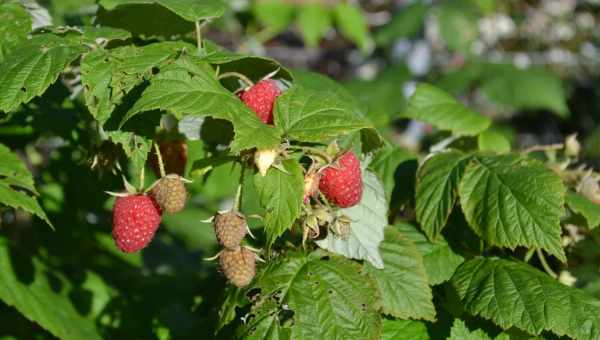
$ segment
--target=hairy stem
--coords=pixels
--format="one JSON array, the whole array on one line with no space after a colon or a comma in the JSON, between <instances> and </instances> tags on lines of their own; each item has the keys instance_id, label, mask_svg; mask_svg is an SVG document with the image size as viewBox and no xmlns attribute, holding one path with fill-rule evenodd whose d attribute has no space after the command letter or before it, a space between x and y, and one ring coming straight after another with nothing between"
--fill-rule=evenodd
<instances>
[{"instance_id":1,"label":"hairy stem","mask_svg":"<svg viewBox=\"0 0 600 340\"><path fill-rule=\"evenodd\" d=\"M202 31L202 25L200 24L200 20L195 22L196 36L197 48L199 53L203 52L202 35L201 29Z\"/></svg>"},{"instance_id":2,"label":"hairy stem","mask_svg":"<svg viewBox=\"0 0 600 340\"><path fill-rule=\"evenodd\" d=\"M551 269L545 258L545 257L541 251L542 250L536 249L536 253L545 271L552 277L556 279L558 277L556 273Z\"/></svg>"},{"instance_id":3,"label":"hairy stem","mask_svg":"<svg viewBox=\"0 0 600 340\"><path fill-rule=\"evenodd\" d=\"M165 171L163 160L161 154L160 149L157 143L154 143L155 150L155 154L156 153L159 165L159 169L161 178L166 176Z\"/></svg>"},{"instance_id":4,"label":"hairy stem","mask_svg":"<svg viewBox=\"0 0 600 340\"><path fill-rule=\"evenodd\" d=\"M221 79L229 77L235 77L243 81L248 87L252 87L254 84L249 78L242 74L237 72L226 72L224 73L219 75L218 79Z\"/></svg>"},{"instance_id":5,"label":"hairy stem","mask_svg":"<svg viewBox=\"0 0 600 340\"><path fill-rule=\"evenodd\" d=\"M242 204L242 199L244 180L244 173L245 167L243 164L241 168L241 173L239 183L237 188L236 195L234 200L234 204L233 209L235 212L239 212L241 208Z\"/></svg>"}]
</instances>

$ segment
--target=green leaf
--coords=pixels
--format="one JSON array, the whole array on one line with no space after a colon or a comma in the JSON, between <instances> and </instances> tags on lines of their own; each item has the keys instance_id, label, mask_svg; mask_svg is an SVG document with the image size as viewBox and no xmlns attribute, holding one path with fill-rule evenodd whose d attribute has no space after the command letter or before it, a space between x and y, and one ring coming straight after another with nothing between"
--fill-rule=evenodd
<instances>
[{"instance_id":1,"label":"green leaf","mask_svg":"<svg viewBox=\"0 0 600 340\"><path fill-rule=\"evenodd\" d=\"M391 120L395 118L405 108L406 104L404 97L399 95L405 82L411 79L411 74L408 68L404 64L400 64L395 66L386 68L382 73L372 80L362 80L356 79L344 84L355 100L358 100L367 117L372 121L375 126L385 131L388 127Z\"/></svg>"},{"instance_id":2,"label":"green leaf","mask_svg":"<svg viewBox=\"0 0 600 340\"><path fill-rule=\"evenodd\" d=\"M369 171L363 171L363 195L359 204L349 208L340 209L340 213L349 217L351 221L348 238L344 240L329 232L325 239L316 241L317 245L322 248L349 258L367 260L376 268L383 268L384 264L379 252L379 246L384 238L384 229L387 225L387 204L382 185L375 174Z\"/></svg>"},{"instance_id":3,"label":"green leaf","mask_svg":"<svg viewBox=\"0 0 600 340\"><path fill-rule=\"evenodd\" d=\"M449 150L432 156L423 163L418 171L416 189L416 216L421 228L431 240L435 239L440 233L445 225L452 211L458 196L458 185L464 173L466 165L472 156L455 150Z\"/></svg>"},{"instance_id":4,"label":"green leaf","mask_svg":"<svg viewBox=\"0 0 600 340\"><path fill-rule=\"evenodd\" d=\"M472 331L468 329L463 321L459 319L455 319L452 327L450 336L447 340L492 340L483 330L479 329Z\"/></svg>"},{"instance_id":5,"label":"green leaf","mask_svg":"<svg viewBox=\"0 0 600 340\"><path fill-rule=\"evenodd\" d=\"M13 111L22 103L26 103L36 96L41 95L58 77L61 72L87 49L81 45L73 43L63 38L50 34L35 35L31 40L18 44L0 65L0 110L7 112Z\"/></svg>"},{"instance_id":6,"label":"green leaf","mask_svg":"<svg viewBox=\"0 0 600 340\"><path fill-rule=\"evenodd\" d=\"M126 115L121 123L121 126L132 117L141 112L159 109L171 112L179 119L187 115L198 116L210 116L230 121L233 125L235 136L231 147L232 153L255 147L261 149L273 148L280 143L280 130L264 124L232 93L223 88L217 78L214 71L208 64L191 56L182 56L176 61L164 68L150 81L150 85L146 88L139 99Z\"/></svg>"},{"instance_id":7,"label":"green leaf","mask_svg":"<svg viewBox=\"0 0 600 340\"><path fill-rule=\"evenodd\" d=\"M240 328L235 338L249 340L263 340L267 339L272 340L279 340L290 339L291 329L287 327L282 327L280 320L284 317L279 313L279 306L275 300L276 299L268 299L256 308L254 308L249 312L252 317L248 323Z\"/></svg>"},{"instance_id":8,"label":"green leaf","mask_svg":"<svg viewBox=\"0 0 600 340\"><path fill-rule=\"evenodd\" d=\"M0 4L0 22L4 23L0 27L0 62L2 62L5 55L16 45L27 38L27 34L31 31L32 27L31 17L27 11L18 2L5 2Z\"/></svg>"},{"instance_id":9,"label":"green leaf","mask_svg":"<svg viewBox=\"0 0 600 340\"><path fill-rule=\"evenodd\" d=\"M95 45L94 48L105 46L107 42L114 40L125 40L131 37L131 33L125 30L110 27L92 26L51 26L43 29L43 33L51 33L61 37L75 44L80 44Z\"/></svg>"},{"instance_id":10,"label":"green leaf","mask_svg":"<svg viewBox=\"0 0 600 340\"><path fill-rule=\"evenodd\" d=\"M560 238L561 232L560 219L564 213L564 204L565 190L561 178L538 161L514 155L486 156L478 156L468 165L459 187L459 193L462 209L469 224L476 233L489 244L512 249L518 246L532 247L545 249L562 261L566 261Z\"/></svg>"},{"instance_id":11,"label":"green leaf","mask_svg":"<svg viewBox=\"0 0 600 340\"><path fill-rule=\"evenodd\" d=\"M398 147L387 146L378 152L372 161L369 166L382 180L384 189L388 202L390 201L393 190L396 185L395 180L395 174L397 169L400 164L406 161L415 159L416 157L405 149Z\"/></svg>"},{"instance_id":12,"label":"green leaf","mask_svg":"<svg viewBox=\"0 0 600 340\"><path fill-rule=\"evenodd\" d=\"M286 29L291 24L296 8L292 3L278 0L262 0L260 1L253 1L252 11L257 20L273 33L278 33Z\"/></svg>"},{"instance_id":13,"label":"green leaf","mask_svg":"<svg viewBox=\"0 0 600 340\"><path fill-rule=\"evenodd\" d=\"M285 305L293 312L291 328L291 338L296 339L377 339L381 332L381 318L377 311L379 298L371 281L368 277L360 274L360 266L353 262L337 256L323 257L325 253L317 251L309 254L288 253L270 262L257 279L254 287L260 289L260 297L268 301L274 298L280 302L280 308ZM248 328L247 333L252 331Z\"/></svg>"},{"instance_id":14,"label":"green leaf","mask_svg":"<svg viewBox=\"0 0 600 340\"><path fill-rule=\"evenodd\" d=\"M318 91L297 86L293 86L278 98L275 104L274 113L275 125L282 128L286 136L293 140L308 142L317 142L326 143L342 134L346 134L363 129L372 127L368 121L355 107L332 92Z\"/></svg>"},{"instance_id":15,"label":"green leaf","mask_svg":"<svg viewBox=\"0 0 600 340\"><path fill-rule=\"evenodd\" d=\"M307 71L293 70L294 84L318 92L327 92L335 96L345 102L347 106L358 112L361 106L353 94L337 82L326 76L318 73ZM362 153L368 153L377 149L383 145L383 139L373 127L371 127L360 131L360 141L362 145ZM358 132L356 132L346 137L350 138L354 137L358 138ZM353 142L353 146L358 145Z\"/></svg>"},{"instance_id":16,"label":"green leaf","mask_svg":"<svg viewBox=\"0 0 600 340\"><path fill-rule=\"evenodd\" d=\"M9 248L8 241L0 236L0 289L0 299L6 304L15 308L28 319L38 324L58 338L67 339L102 339L95 327L94 322L81 316L69 297L69 293L73 291L70 281L53 268L48 267L41 261L35 257L13 251ZM23 266L28 266L32 272L29 280L25 281L17 270ZM56 290L57 282L62 289Z\"/></svg>"},{"instance_id":17,"label":"green leaf","mask_svg":"<svg viewBox=\"0 0 600 340\"><path fill-rule=\"evenodd\" d=\"M586 219L587 225L590 230L596 228L600 223L600 205L594 203L587 198L583 196L573 192L568 192L566 196L566 202L570 209L571 209L576 213L580 214Z\"/></svg>"},{"instance_id":18,"label":"green leaf","mask_svg":"<svg viewBox=\"0 0 600 340\"><path fill-rule=\"evenodd\" d=\"M444 3L439 10L437 18L441 37L445 41L449 48L466 54L470 54L470 48L471 44L478 36L478 17L476 8L466 1L454 1Z\"/></svg>"},{"instance_id":19,"label":"green leaf","mask_svg":"<svg viewBox=\"0 0 600 340\"><path fill-rule=\"evenodd\" d=\"M135 4L157 4L166 8L186 20L191 22L212 19L222 16L225 10L225 3L221 0L138 0L100 0L99 5L109 10L113 10L119 6Z\"/></svg>"},{"instance_id":20,"label":"green leaf","mask_svg":"<svg viewBox=\"0 0 600 340\"><path fill-rule=\"evenodd\" d=\"M532 334L539 335L543 330L551 331L560 336L565 335L577 339L596 339L600 337L600 301L580 290L563 285L545 274L524 263L495 258L475 258L463 264L457 271L452 281L464 307L469 313L491 320L502 328L507 329L514 326Z\"/></svg>"},{"instance_id":21,"label":"green leaf","mask_svg":"<svg viewBox=\"0 0 600 340\"><path fill-rule=\"evenodd\" d=\"M308 3L301 5L298 12L297 23L305 41L308 46L312 47L316 47L320 40L331 27L332 25L331 15L327 7L317 3Z\"/></svg>"},{"instance_id":22,"label":"green leaf","mask_svg":"<svg viewBox=\"0 0 600 340\"><path fill-rule=\"evenodd\" d=\"M431 124L437 128L443 130L448 130L458 135L476 135L487 129L491 125L491 120L469 109L445 92L429 84L422 83L418 85L415 92L410 98L407 110L401 114L402 117L420 120Z\"/></svg>"},{"instance_id":23,"label":"green leaf","mask_svg":"<svg viewBox=\"0 0 600 340\"><path fill-rule=\"evenodd\" d=\"M412 241L422 256L429 284L432 285L437 285L449 280L452 276L459 265L464 262L464 258L452 250L444 238L439 235L434 241L430 241L413 226L407 223L398 223L393 227L399 229L401 234Z\"/></svg>"},{"instance_id":24,"label":"green leaf","mask_svg":"<svg viewBox=\"0 0 600 340\"><path fill-rule=\"evenodd\" d=\"M385 232L385 241L381 243L380 250L384 265L384 269L377 269L368 263L364 263L364 270L374 278L382 298L382 312L397 318L435 320L435 309L432 302L432 293L428 284L422 258L414 243L403 235L396 228L388 227Z\"/></svg>"},{"instance_id":25,"label":"green leaf","mask_svg":"<svg viewBox=\"0 0 600 340\"><path fill-rule=\"evenodd\" d=\"M429 340L430 338L428 334L426 326L423 322L408 320L398 320L384 319L383 324L383 331L381 340Z\"/></svg>"},{"instance_id":26,"label":"green leaf","mask_svg":"<svg viewBox=\"0 0 600 340\"><path fill-rule=\"evenodd\" d=\"M354 95L347 90L344 86L327 76L320 73L296 69L293 72L294 84L307 89L320 92L322 91L327 92L332 92L337 96L342 98L353 106L358 108L359 104Z\"/></svg>"},{"instance_id":27,"label":"green leaf","mask_svg":"<svg viewBox=\"0 0 600 340\"><path fill-rule=\"evenodd\" d=\"M108 131L106 133L111 140L116 144L120 144L123 148L125 154L130 161L135 174L135 178L137 181L138 176L145 166L148 154L150 152L152 145L152 140L135 134L131 132L119 131Z\"/></svg>"},{"instance_id":28,"label":"green leaf","mask_svg":"<svg viewBox=\"0 0 600 340\"><path fill-rule=\"evenodd\" d=\"M254 82L258 82L268 75L273 79L292 81L291 73L275 60L268 58L236 54L220 49L213 50L212 46L202 57L208 63L218 66L219 74L222 75L229 72L234 72L241 73ZM236 86L227 88L235 89L241 88L239 80L235 77L227 77L220 80L225 84L232 84Z\"/></svg>"},{"instance_id":29,"label":"green leaf","mask_svg":"<svg viewBox=\"0 0 600 340\"><path fill-rule=\"evenodd\" d=\"M31 174L19 157L11 152L9 148L0 143L0 159L3 159L0 163L0 204L24 210L37 216L53 228L52 224L48 219L45 213L38 203L37 199L33 196L38 194L34 186L33 178Z\"/></svg>"},{"instance_id":30,"label":"green leaf","mask_svg":"<svg viewBox=\"0 0 600 340\"><path fill-rule=\"evenodd\" d=\"M563 86L562 81L558 76L551 72L541 68L537 68L521 69L511 64L486 64L485 73L485 78L481 87L482 92L486 98L495 103L501 105L506 106L515 110L530 109L546 109L552 111L562 117L566 117L570 114L566 102L567 98Z\"/></svg>"},{"instance_id":31,"label":"green leaf","mask_svg":"<svg viewBox=\"0 0 600 340\"><path fill-rule=\"evenodd\" d=\"M81 28L83 32L81 35L81 41L84 42L93 43L98 42L98 40L108 41L119 40L125 40L131 37L130 32L121 29L109 27L91 26L85 26Z\"/></svg>"},{"instance_id":32,"label":"green leaf","mask_svg":"<svg viewBox=\"0 0 600 340\"><path fill-rule=\"evenodd\" d=\"M339 3L334 8L334 15L337 26L341 34L348 39L356 44L361 50L366 51L369 49L369 41L370 43L367 21L360 8L360 7L347 3Z\"/></svg>"},{"instance_id":33,"label":"green leaf","mask_svg":"<svg viewBox=\"0 0 600 340\"><path fill-rule=\"evenodd\" d=\"M185 48L187 44L163 42L140 47L134 46L125 46L109 50L97 49L87 54L82 58L81 67L81 76L86 104L92 116L102 124L108 120L116 106L120 104L126 94L139 84L151 77L153 73L153 69L172 59L178 53Z\"/></svg>"},{"instance_id":34,"label":"green leaf","mask_svg":"<svg viewBox=\"0 0 600 340\"><path fill-rule=\"evenodd\" d=\"M282 162L282 166L287 173L275 168L271 167L264 178L259 172L254 176L254 182L260 197L261 205L265 207L266 211L264 218L265 229L267 236L267 242L269 246L280 236L291 227L293 223L300 215L304 191L304 178L302 166L295 159L289 159Z\"/></svg>"},{"instance_id":35,"label":"green leaf","mask_svg":"<svg viewBox=\"0 0 600 340\"><path fill-rule=\"evenodd\" d=\"M422 2L417 2L402 9L393 15L392 19L375 33L375 40L378 45L389 46L398 39L413 36L421 30L423 26L425 16L429 7Z\"/></svg>"},{"instance_id":36,"label":"green leaf","mask_svg":"<svg viewBox=\"0 0 600 340\"><path fill-rule=\"evenodd\" d=\"M230 284L226 289L225 295L225 299L222 304L218 314L219 318L218 324L216 328L217 332L236 318L236 309L245 306L248 302L245 295L243 290L236 287Z\"/></svg>"},{"instance_id":37,"label":"green leaf","mask_svg":"<svg viewBox=\"0 0 600 340\"><path fill-rule=\"evenodd\" d=\"M140 37L145 40L170 40L176 37L180 37L191 32L195 29L194 23L186 20L164 7L154 3L146 4L130 4L118 6L110 11L102 7L98 8L95 23L107 27L119 28L130 32L133 36Z\"/></svg>"},{"instance_id":38,"label":"green leaf","mask_svg":"<svg viewBox=\"0 0 600 340\"><path fill-rule=\"evenodd\" d=\"M481 133L478 137L478 144L479 150L483 151L487 151L497 153L506 153L510 152L511 148L511 144L509 139L503 134L499 132L494 130L488 129Z\"/></svg>"}]
</instances>

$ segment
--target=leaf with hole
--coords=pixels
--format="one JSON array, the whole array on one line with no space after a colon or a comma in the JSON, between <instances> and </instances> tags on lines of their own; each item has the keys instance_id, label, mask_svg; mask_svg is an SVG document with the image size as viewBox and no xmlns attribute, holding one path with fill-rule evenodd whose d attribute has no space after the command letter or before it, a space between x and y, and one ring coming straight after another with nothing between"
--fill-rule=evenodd
<instances>
[{"instance_id":1,"label":"leaf with hole","mask_svg":"<svg viewBox=\"0 0 600 340\"><path fill-rule=\"evenodd\" d=\"M0 64L0 102L0 111L10 112L16 109L20 104L29 102L33 98L42 94L57 79L61 72L84 52L88 49L80 44L74 43L64 38L49 34L40 34L16 46L6 57L6 61Z\"/></svg>"}]
</instances>

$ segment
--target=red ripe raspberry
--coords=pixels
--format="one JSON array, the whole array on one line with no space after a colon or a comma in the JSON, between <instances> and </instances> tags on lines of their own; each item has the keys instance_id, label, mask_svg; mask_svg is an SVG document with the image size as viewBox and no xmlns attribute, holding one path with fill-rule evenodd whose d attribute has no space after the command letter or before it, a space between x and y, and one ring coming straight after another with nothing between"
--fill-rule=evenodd
<instances>
[{"instance_id":1,"label":"red ripe raspberry","mask_svg":"<svg viewBox=\"0 0 600 340\"><path fill-rule=\"evenodd\" d=\"M134 196L117 197L113 209L113 228L112 235L118 248L124 252L136 252L147 246L152 240L161 220L161 211L159 206L151 197L144 195L132 195Z\"/></svg>"},{"instance_id":2,"label":"red ripe raspberry","mask_svg":"<svg viewBox=\"0 0 600 340\"><path fill-rule=\"evenodd\" d=\"M349 151L340 157L338 161L322 171L319 186L320 191L325 195L330 202L340 207L347 208L355 205L361 200L363 189L363 185L362 181L360 163L353 152Z\"/></svg>"},{"instance_id":3,"label":"red ripe raspberry","mask_svg":"<svg viewBox=\"0 0 600 340\"><path fill-rule=\"evenodd\" d=\"M241 100L252 110L253 110L261 121L267 124L273 124L273 107L275 100L281 93L276 81L275 80L267 79L268 80L263 80L246 90L238 94Z\"/></svg>"}]
</instances>

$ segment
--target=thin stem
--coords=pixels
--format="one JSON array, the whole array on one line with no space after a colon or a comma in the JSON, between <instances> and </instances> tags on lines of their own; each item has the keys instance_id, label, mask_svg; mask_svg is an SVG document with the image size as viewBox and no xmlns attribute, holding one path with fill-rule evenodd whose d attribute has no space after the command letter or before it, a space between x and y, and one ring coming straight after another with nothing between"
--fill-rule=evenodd
<instances>
[{"instance_id":1,"label":"thin stem","mask_svg":"<svg viewBox=\"0 0 600 340\"><path fill-rule=\"evenodd\" d=\"M559 150L563 148L563 144L558 143L560 144L542 145L535 145L520 152L523 154L527 154L532 152L541 151Z\"/></svg>"},{"instance_id":2,"label":"thin stem","mask_svg":"<svg viewBox=\"0 0 600 340\"><path fill-rule=\"evenodd\" d=\"M524 260L525 262L529 262L530 261L532 257L535 252L535 249L530 249L526 254Z\"/></svg>"},{"instance_id":3,"label":"thin stem","mask_svg":"<svg viewBox=\"0 0 600 340\"><path fill-rule=\"evenodd\" d=\"M234 204L233 211L238 212L240 211L242 203L242 199L244 180L244 172L245 168L243 164L242 166L241 173L239 182L234 201Z\"/></svg>"},{"instance_id":4,"label":"thin stem","mask_svg":"<svg viewBox=\"0 0 600 340\"><path fill-rule=\"evenodd\" d=\"M218 76L218 79L221 79L229 77L235 77L243 81L248 87L252 87L254 84L249 78L242 74L237 72L226 72Z\"/></svg>"},{"instance_id":5,"label":"thin stem","mask_svg":"<svg viewBox=\"0 0 600 340\"><path fill-rule=\"evenodd\" d=\"M556 279L558 277L556 273L551 269L544 256L540 249L536 249L536 253L545 271L552 277Z\"/></svg>"},{"instance_id":6,"label":"thin stem","mask_svg":"<svg viewBox=\"0 0 600 340\"><path fill-rule=\"evenodd\" d=\"M140 176L139 191L143 191L144 186L145 182L145 167L144 165L141 169Z\"/></svg>"},{"instance_id":7,"label":"thin stem","mask_svg":"<svg viewBox=\"0 0 600 340\"><path fill-rule=\"evenodd\" d=\"M299 150L305 153L317 156L329 163L332 161L331 157L326 153L325 152L315 148L309 147L303 147L299 146L289 145L288 148L294 150Z\"/></svg>"},{"instance_id":8,"label":"thin stem","mask_svg":"<svg viewBox=\"0 0 600 340\"><path fill-rule=\"evenodd\" d=\"M202 26L200 23L200 21L196 21L195 23L196 33L196 39L198 52L202 52L203 50L202 38L202 34L201 29L202 31Z\"/></svg>"},{"instance_id":9,"label":"thin stem","mask_svg":"<svg viewBox=\"0 0 600 340\"><path fill-rule=\"evenodd\" d=\"M166 176L165 171L164 165L161 154L160 149L157 143L154 143L155 150L155 154L156 153L159 165L159 169L161 178Z\"/></svg>"}]
</instances>

